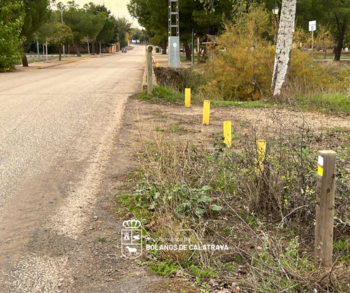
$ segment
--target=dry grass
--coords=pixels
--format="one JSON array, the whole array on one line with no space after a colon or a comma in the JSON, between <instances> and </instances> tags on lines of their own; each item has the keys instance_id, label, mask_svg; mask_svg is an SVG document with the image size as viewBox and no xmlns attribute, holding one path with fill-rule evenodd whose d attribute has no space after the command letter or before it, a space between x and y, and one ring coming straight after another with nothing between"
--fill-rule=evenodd
<instances>
[{"instance_id":1,"label":"dry grass","mask_svg":"<svg viewBox=\"0 0 350 293\"><path fill-rule=\"evenodd\" d=\"M236 290L232 283L240 284L241 292L312 292L316 289L320 292L348 292L347 275L349 271L349 262L346 257L348 250L335 251L332 271L319 270L313 264L313 241L315 210L315 172L317 151L321 149L336 149L338 153L336 209L338 221L335 228L335 241L346 241L350 234L350 225L341 223L350 223L349 199L349 130L329 128L325 130L322 125L301 117L300 122L293 125L293 117L286 122L283 115L276 115L276 111L272 111L263 120L260 114L259 121L242 119L240 128L235 126L233 148L228 150L222 143L220 131L194 130L201 119L194 114L193 119L187 114L181 115L179 110L163 108L157 115L156 124L152 126L153 131L139 129L140 133L147 133L147 137L142 137L138 147L138 160L141 166L137 189L143 192L127 195L133 199L129 205L139 207L133 210L136 217L145 219L147 231L152 238L183 237L183 229L191 229L190 240L192 244L227 244L229 251L157 252L161 260L171 260L181 265L183 274L195 275L199 278L198 283L215 290L221 286ZM255 173L256 163L256 139L264 137L268 142L268 151L264 161L264 171L258 177ZM207 283L216 273L218 286ZM210 201L199 202L199 197L204 194L210 197ZM217 113L212 120L213 125L224 116ZM190 201L190 209L179 209L181 204ZM218 211L211 209L213 204L224 207ZM198 207L205 209L203 213L198 212ZM210 190L203 190L203 186L210 186ZM177 131L174 131L174 124L178 124Z\"/></svg>"}]
</instances>

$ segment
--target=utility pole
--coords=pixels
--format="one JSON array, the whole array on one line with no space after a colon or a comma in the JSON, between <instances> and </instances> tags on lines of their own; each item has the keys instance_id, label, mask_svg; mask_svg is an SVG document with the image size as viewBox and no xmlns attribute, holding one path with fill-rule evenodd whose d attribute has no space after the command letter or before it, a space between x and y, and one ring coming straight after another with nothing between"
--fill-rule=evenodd
<instances>
[{"instance_id":1,"label":"utility pole","mask_svg":"<svg viewBox=\"0 0 350 293\"><path fill-rule=\"evenodd\" d=\"M169 67L180 67L180 44L179 23L179 5L178 0L168 0L168 63ZM173 34L173 28L175 31L175 37Z\"/></svg>"}]
</instances>

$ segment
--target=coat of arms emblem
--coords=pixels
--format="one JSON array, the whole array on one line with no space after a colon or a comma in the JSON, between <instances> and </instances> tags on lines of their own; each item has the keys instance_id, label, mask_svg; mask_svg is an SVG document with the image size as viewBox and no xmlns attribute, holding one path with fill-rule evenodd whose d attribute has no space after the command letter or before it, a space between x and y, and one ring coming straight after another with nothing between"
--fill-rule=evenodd
<instances>
[{"instance_id":1,"label":"coat of arms emblem","mask_svg":"<svg viewBox=\"0 0 350 293\"><path fill-rule=\"evenodd\" d=\"M121 254L125 257L131 259L135 259L142 255L142 237L141 222L137 220L129 220L123 222L123 227L126 228L121 230Z\"/></svg>"}]
</instances>

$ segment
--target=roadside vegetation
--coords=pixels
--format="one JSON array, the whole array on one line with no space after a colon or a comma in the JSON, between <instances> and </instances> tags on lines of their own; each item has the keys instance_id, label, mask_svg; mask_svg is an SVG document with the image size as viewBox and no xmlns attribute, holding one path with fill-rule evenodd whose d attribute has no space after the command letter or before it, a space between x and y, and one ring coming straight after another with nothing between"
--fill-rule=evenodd
<instances>
[{"instance_id":1,"label":"roadside vegetation","mask_svg":"<svg viewBox=\"0 0 350 293\"><path fill-rule=\"evenodd\" d=\"M192 280L200 292L212 292L225 288L238 292L328 292L349 292L348 282L350 254L350 214L349 203L350 183L349 178L350 130L339 128L317 128L301 118L293 123L282 116L270 117L274 122L268 125L251 123L244 121L235 124L232 147L228 148L224 143L221 132L196 131L194 125L201 120L185 120L186 116L174 115L170 117L157 113L159 124L146 139L142 131L136 146L138 168L127 175L117 197L118 212L126 218L135 218L142 222L144 229L144 256L136 262L142 266L147 265L150 271L165 276L174 275ZM337 189L335 207L336 212L334 242L334 265L330 273L316 267L313 258L317 153L319 149L334 149L335 145L338 154L336 177ZM229 250L192 250L176 251L159 249L160 245L179 245L183 244L228 246ZM263 160L261 170L256 149L256 140L262 138L267 139L267 153ZM153 249L146 250L146 245L158 245ZM184 243L180 240L185 238L189 239Z\"/></svg>"},{"instance_id":2,"label":"roadside vegetation","mask_svg":"<svg viewBox=\"0 0 350 293\"><path fill-rule=\"evenodd\" d=\"M150 271L166 276L176 275L192 280L200 292L349 292L350 258L350 129L326 124L314 125L307 111L350 115L350 66L346 63L325 63L316 61L314 55L297 47L292 50L287 92L281 99L272 99L270 95L272 74L276 48L271 41L273 30L270 13L262 5L252 4L248 10L233 21L225 20L223 33L218 37L219 46L209 49L206 63L186 69L155 68L158 85L151 94L141 93L134 98L159 104L184 107L184 88L192 88L192 106L201 106L204 100L210 100L213 107L249 108L249 115L257 115L256 122L240 121L232 130L233 143L230 148L225 144L222 131L208 132L204 125L199 132L192 124L201 122L174 115L168 122L159 115L162 125L156 127L150 136L141 138L137 144L137 170L129 173L116 202L123 208L119 212L142 221L145 236L144 246L149 245L139 264L148 266ZM316 199L317 151L331 149L337 151L333 265L330 271L317 267L314 258L314 242ZM185 236L192 245L202 246L208 244L230 249L204 250L159 250L160 245L181 245ZM327 30L322 28L316 42L321 47L331 41ZM257 152L257 142L260 138L267 141L266 154L262 159ZM295 33L295 43L308 42L301 30ZM269 123L258 117L259 113L267 113Z\"/></svg>"},{"instance_id":3,"label":"roadside vegetation","mask_svg":"<svg viewBox=\"0 0 350 293\"><path fill-rule=\"evenodd\" d=\"M61 60L62 47L66 44L66 49L65 53L72 53L74 48L74 52L78 57L82 56L79 48L89 48L87 51L93 54L98 53L100 48L108 47L119 42L121 48L126 47L131 39L141 42L148 41L148 37L144 30L133 28L131 22L125 17L115 17L106 5L89 2L81 6L74 1L69 1L65 4L59 1L43 0L29 0L25 1L19 0L5 0L0 2L0 72L12 71L20 63L25 67L32 62L27 60L26 54L32 52L39 53L37 48L49 54L58 52L59 56L59 60Z\"/></svg>"}]
</instances>

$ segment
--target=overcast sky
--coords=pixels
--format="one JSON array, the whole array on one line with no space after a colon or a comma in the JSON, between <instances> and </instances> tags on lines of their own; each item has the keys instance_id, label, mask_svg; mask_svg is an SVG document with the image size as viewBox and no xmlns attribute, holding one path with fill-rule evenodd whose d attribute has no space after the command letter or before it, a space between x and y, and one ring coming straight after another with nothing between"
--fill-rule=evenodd
<instances>
[{"instance_id":1,"label":"overcast sky","mask_svg":"<svg viewBox=\"0 0 350 293\"><path fill-rule=\"evenodd\" d=\"M128 12L126 4L127 5L129 2L129 0L75 0L76 4L79 4L81 8L85 3L87 3L92 2L96 4L105 4L106 7L111 10L113 14L117 17L126 17L132 22L134 27L139 27L137 20L132 19ZM67 3L68 0L57 0L57 2Z\"/></svg>"}]
</instances>

